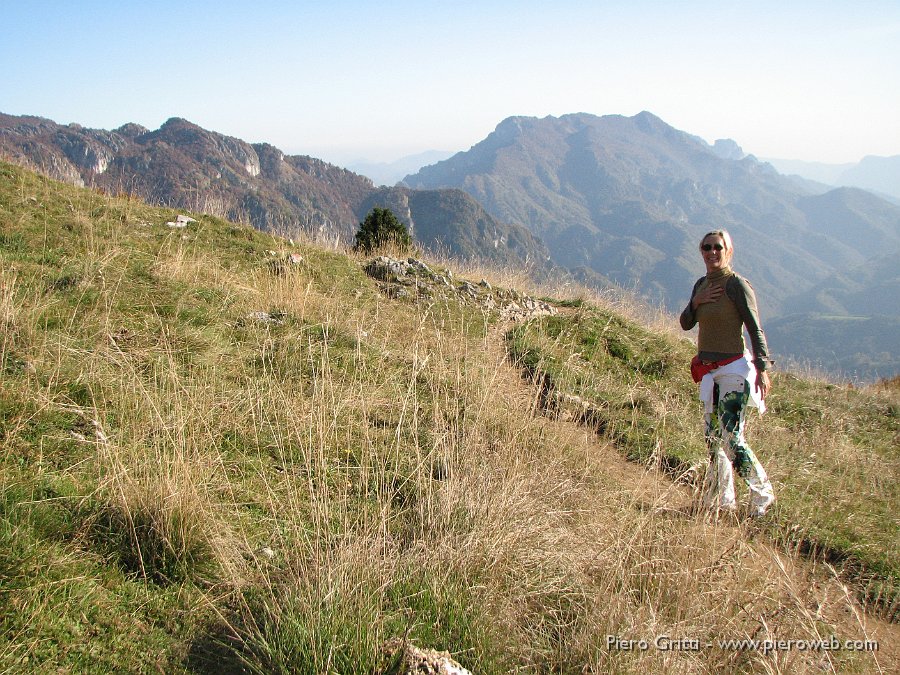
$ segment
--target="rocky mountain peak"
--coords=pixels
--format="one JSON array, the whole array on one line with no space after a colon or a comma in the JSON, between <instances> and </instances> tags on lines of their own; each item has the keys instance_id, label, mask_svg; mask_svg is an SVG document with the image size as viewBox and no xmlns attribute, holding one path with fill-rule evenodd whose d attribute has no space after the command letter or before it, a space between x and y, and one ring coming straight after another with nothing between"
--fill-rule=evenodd
<instances>
[{"instance_id":1,"label":"rocky mountain peak","mask_svg":"<svg viewBox=\"0 0 900 675\"><path fill-rule=\"evenodd\" d=\"M722 159L735 160L740 160L744 158L745 154L740 146L733 139L719 139L714 142L712 148L714 153Z\"/></svg>"},{"instance_id":2,"label":"rocky mountain peak","mask_svg":"<svg viewBox=\"0 0 900 675\"><path fill-rule=\"evenodd\" d=\"M134 123L127 123L114 130L114 132L125 138L134 139L149 132L149 129L141 125Z\"/></svg>"}]
</instances>

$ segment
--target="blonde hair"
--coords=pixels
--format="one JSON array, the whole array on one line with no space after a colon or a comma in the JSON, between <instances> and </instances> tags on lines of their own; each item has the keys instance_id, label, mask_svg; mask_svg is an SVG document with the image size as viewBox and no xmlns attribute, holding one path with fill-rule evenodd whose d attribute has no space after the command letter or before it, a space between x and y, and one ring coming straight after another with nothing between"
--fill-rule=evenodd
<instances>
[{"instance_id":1,"label":"blonde hair","mask_svg":"<svg viewBox=\"0 0 900 675\"><path fill-rule=\"evenodd\" d=\"M703 242L710 236L717 236L721 238L725 248L724 250L726 255L725 262L730 265L734 252L732 239L730 233L726 230L720 229L708 232L701 238L699 246L702 249Z\"/></svg>"},{"instance_id":2,"label":"blonde hair","mask_svg":"<svg viewBox=\"0 0 900 675\"><path fill-rule=\"evenodd\" d=\"M727 230L720 229L718 230L710 231L703 236L700 241L700 245L701 247L706 238L713 236L717 236L722 239L726 250L733 251L733 244L731 236Z\"/></svg>"}]
</instances>

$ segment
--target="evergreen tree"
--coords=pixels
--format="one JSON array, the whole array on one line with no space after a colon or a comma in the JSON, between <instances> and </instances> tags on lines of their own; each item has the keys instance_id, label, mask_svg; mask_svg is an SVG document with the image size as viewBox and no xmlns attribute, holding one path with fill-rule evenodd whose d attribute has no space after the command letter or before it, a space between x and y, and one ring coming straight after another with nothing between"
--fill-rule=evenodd
<instances>
[{"instance_id":1,"label":"evergreen tree","mask_svg":"<svg viewBox=\"0 0 900 675\"><path fill-rule=\"evenodd\" d=\"M374 207L365 218L355 236L355 243L353 249L368 254L375 250L388 246L396 247L402 251L411 247L412 240L406 227L389 208Z\"/></svg>"}]
</instances>

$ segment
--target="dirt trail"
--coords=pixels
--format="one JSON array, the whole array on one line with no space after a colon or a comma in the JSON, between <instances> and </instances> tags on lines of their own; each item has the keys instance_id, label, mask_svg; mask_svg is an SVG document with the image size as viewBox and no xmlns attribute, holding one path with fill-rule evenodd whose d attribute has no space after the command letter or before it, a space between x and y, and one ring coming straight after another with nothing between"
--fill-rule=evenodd
<instances>
[{"instance_id":1,"label":"dirt trail","mask_svg":"<svg viewBox=\"0 0 900 675\"><path fill-rule=\"evenodd\" d=\"M808 608L814 608L817 618L837 629L838 634L856 639L875 640L879 650L866 659L866 672L887 673L900 672L900 624L893 624L864 609L830 566L775 545L764 533L756 521L730 516L716 521L707 513L697 509L698 497L686 482L677 482L659 466L647 466L627 460L613 443L577 421L562 417L550 420L564 436L573 439L575 445L586 448L600 464L605 475L643 511L652 511L661 517L678 519L681 523L706 534L713 528L740 539L753 548L755 555L744 558L744 564L758 565L761 573L770 573L774 565L785 576L785 588L790 588L797 602ZM514 322L503 322L493 328L485 342L488 357L495 362L497 383L505 392L512 392L516 402L536 415L547 415L542 408L539 388L525 378L507 356L504 335ZM822 665L825 672L829 670L827 655Z\"/></svg>"}]
</instances>

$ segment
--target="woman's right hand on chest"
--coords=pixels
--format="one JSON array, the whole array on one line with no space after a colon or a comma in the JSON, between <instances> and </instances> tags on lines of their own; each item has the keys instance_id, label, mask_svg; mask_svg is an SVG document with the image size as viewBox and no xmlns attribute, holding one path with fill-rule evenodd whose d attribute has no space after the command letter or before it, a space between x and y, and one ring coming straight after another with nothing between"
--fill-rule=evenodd
<instances>
[{"instance_id":1,"label":"woman's right hand on chest","mask_svg":"<svg viewBox=\"0 0 900 675\"><path fill-rule=\"evenodd\" d=\"M721 297L724 292L724 287L717 285L710 285L696 293L692 299L692 307L696 310L699 306L703 304L715 302Z\"/></svg>"}]
</instances>

